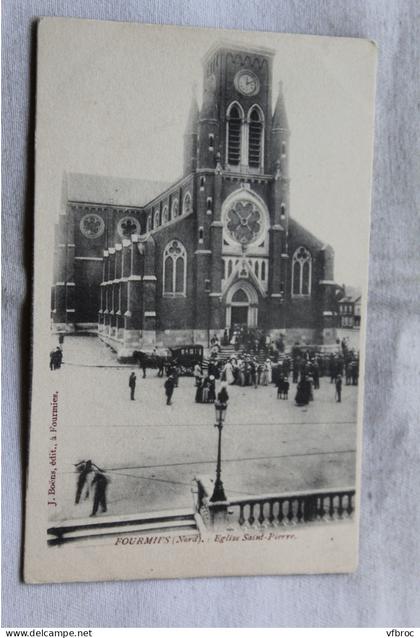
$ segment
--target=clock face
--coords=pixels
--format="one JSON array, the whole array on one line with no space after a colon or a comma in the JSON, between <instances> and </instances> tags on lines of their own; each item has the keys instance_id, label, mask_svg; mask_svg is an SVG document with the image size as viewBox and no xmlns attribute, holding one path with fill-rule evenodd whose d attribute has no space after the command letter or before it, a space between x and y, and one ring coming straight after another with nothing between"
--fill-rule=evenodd
<instances>
[{"instance_id":1,"label":"clock face","mask_svg":"<svg viewBox=\"0 0 420 638\"><path fill-rule=\"evenodd\" d=\"M259 91L260 87L260 83L258 77L251 71L247 70L243 70L238 72L235 77L234 81L235 87L238 91L245 95L249 96L256 95Z\"/></svg>"}]
</instances>

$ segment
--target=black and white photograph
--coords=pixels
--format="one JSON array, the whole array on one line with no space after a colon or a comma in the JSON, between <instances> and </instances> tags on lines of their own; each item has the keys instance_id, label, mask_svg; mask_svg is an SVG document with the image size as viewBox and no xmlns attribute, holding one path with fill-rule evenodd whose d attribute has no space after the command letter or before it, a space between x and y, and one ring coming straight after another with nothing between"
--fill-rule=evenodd
<instances>
[{"instance_id":1,"label":"black and white photograph","mask_svg":"<svg viewBox=\"0 0 420 638\"><path fill-rule=\"evenodd\" d=\"M71 20L46 19L39 24L36 169L34 379L24 578L29 582L186 576L353 571L357 565L360 452L376 48L367 40L310 37Z\"/></svg>"}]
</instances>

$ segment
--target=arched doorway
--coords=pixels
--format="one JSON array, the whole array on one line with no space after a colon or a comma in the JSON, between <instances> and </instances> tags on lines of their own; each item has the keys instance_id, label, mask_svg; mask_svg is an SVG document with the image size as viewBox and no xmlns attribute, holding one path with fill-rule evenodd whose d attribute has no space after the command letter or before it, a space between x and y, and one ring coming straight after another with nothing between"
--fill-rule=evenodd
<instances>
[{"instance_id":1,"label":"arched doorway","mask_svg":"<svg viewBox=\"0 0 420 638\"><path fill-rule=\"evenodd\" d=\"M226 295L226 328L231 329L235 326L240 326L250 328L256 328L258 320L258 295L252 284L247 281L240 280L231 286Z\"/></svg>"}]
</instances>

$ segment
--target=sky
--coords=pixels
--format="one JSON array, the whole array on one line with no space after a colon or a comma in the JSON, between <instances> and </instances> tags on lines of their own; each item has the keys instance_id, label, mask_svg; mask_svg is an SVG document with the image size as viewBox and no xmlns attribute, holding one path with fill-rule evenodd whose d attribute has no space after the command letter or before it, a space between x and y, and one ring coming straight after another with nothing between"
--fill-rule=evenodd
<instances>
[{"instance_id":1,"label":"sky","mask_svg":"<svg viewBox=\"0 0 420 638\"><path fill-rule=\"evenodd\" d=\"M183 137L194 81L200 103L202 90L202 57L216 41L222 39L238 44L269 47L275 50L273 73L273 101L282 80L290 131L290 211L292 216L335 250L335 281L361 286L367 274L367 247L369 224L373 109L373 57L370 42L355 39L281 35L271 33L241 32L139 25L119 23L56 19L42 22L40 29L37 108L36 218L38 222L55 220L60 208L62 179L64 171L168 181L176 180L182 173ZM44 226L46 241L52 241L52 223Z\"/></svg>"}]
</instances>

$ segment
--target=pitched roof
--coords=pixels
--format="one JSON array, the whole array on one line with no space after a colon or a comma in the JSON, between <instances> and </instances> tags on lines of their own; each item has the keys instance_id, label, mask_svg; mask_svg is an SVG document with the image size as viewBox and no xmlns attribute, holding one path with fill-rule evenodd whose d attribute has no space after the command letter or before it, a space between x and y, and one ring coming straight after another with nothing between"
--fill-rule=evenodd
<instances>
[{"instance_id":1,"label":"pitched roof","mask_svg":"<svg viewBox=\"0 0 420 638\"><path fill-rule=\"evenodd\" d=\"M361 289L358 287L353 286L345 284L345 288L346 296L347 297L353 302L357 301L361 296Z\"/></svg>"},{"instance_id":2,"label":"pitched roof","mask_svg":"<svg viewBox=\"0 0 420 638\"><path fill-rule=\"evenodd\" d=\"M141 207L145 205L156 197L170 186L172 182L168 182L126 178L118 178L100 175L83 174L75 173L67 173L64 182L64 187L66 190L66 197L67 201L75 201L106 204L126 206L136 206Z\"/></svg>"},{"instance_id":3,"label":"pitched roof","mask_svg":"<svg viewBox=\"0 0 420 638\"><path fill-rule=\"evenodd\" d=\"M350 303L354 303L358 301L361 297L361 288L345 284L340 288L345 292L344 296L339 299L340 304L344 302Z\"/></svg>"},{"instance_id":4,"label":"pitched roof","mask_svg":"<svg viewBox=\"0 0 420 638\"><path fill-rule=\"evenodd\" d=\"M292 217L289 217L289 238L295 238L298 242L318 250L321 250L325 248L332 250L330 246L314 235Z\"/></svg>"}]
</instances>

